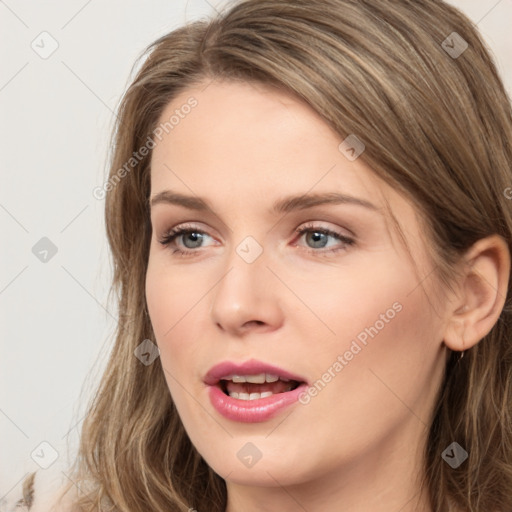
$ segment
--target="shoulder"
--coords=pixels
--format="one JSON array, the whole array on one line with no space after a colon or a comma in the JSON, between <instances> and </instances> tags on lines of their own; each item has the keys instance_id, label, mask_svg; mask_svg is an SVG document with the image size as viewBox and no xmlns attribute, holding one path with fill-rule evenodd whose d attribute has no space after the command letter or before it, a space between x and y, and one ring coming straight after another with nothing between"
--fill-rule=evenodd
<instances>
[{"instance_id":1,"label":"shoulder","mask_svg":"<svg viewBox=\"0 0 512 512\"><path fill-rule=\"evenodd\" d=\"M49 468L45 470L38 470L27 475L0 501L0 512L73 512L73 499L77 495L73 491L65 492L71 482L60 468L53 469Z\"/></svg>"}]
</instances>

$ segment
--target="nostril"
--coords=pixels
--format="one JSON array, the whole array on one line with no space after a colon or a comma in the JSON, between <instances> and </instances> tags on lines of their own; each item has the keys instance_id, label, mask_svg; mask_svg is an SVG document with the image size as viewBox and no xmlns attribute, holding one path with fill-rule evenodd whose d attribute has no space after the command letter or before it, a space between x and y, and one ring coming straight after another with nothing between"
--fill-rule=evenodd
<instances>
[{"instance_id":1,"label":"nostril","mask_svg":"<svg viewBox=\"0 0 512 512\"><path fill-rule=\"evenodd\" d=\"M250 321L245 324L245 327L249 327L252 325L250 324L257 325L264 325L264 322L262 321Z\"/></svg>"}]
</instances>

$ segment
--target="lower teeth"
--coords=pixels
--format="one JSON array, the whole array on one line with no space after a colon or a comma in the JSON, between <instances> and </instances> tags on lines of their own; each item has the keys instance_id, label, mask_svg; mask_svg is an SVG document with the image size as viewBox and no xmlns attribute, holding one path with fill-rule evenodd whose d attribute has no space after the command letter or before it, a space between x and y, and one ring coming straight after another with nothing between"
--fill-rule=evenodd
<instances>
[{"instance_id":1,"label":"lower teeth","mask_svg":"<svg viewBox=\"0 0 512 512\"><path fill-rule=\"evenodd\" d=\"M236 391L229 392L226 385L226 381L221 381L221 388L224 393L232 398L247 401L265 398L272 396L275 393L271 391L257 392L248 393L246 392L234 392ZM288 392L293 390L297 388L300 384L299 382L290 382L286 388L286 389L280 392Z\"/></svg>"}]
</instances>

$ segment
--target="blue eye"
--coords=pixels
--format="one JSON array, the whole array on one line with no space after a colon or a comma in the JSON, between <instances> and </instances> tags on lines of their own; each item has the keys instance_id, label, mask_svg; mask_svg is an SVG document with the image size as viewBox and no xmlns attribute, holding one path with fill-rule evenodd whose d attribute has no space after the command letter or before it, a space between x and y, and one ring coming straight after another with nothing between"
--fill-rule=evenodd
<instances>
[{"instance_id":1,"label":"blue eye","mask_svg":"<svg viewBox=\"0 0 512 512\"><path fill-rule=\"evenodd\" d=\"M316 226L310 224L299 228L294 232L299 234L301 239L305 235L312 235L305 238L315 245L306 249L308 253L318 254L335 253L341 250L347 250L347 248L355 244L356 241L339 233L322 227ZM203 247L202 242L208 234L192 225L183 225L172 229L165 233L159 241L159 243L166 247L173 248L172 253L181 256L191 256L199 251L195 250ZM327 246L329 238L336 240L341 243L332 248L324 250L317 249L323 249ZM176 244L180 238L185 249L180 248L180 244ZM190 245L185 245L185 242L190 242Z\"/></svg>"},{"instance_id":2,"label":"blue eye","mask_svg":"<svg viewBox=\"0 0 512 512\"><path fill-rule=\"evenodd\" d=\"M179 248L174 248L173 253L181 255L187 255L192 252L198 252L193 250L199 248L200 248L200 245L194 245L202 241L207 234L200 230L192 227L182 226L169 230L159 241L162 245L170 247L176 247L176 241L179 237L183 240L192 240L192 247L187 247L183 250Z\"/></svg>"},{"instance_id":3,"label":"blue eye","mask_svg":"<svg viewBox=\"0 0 512 512\"><path fill-rule=\"evenodd\" d=\"M354 245L355 241L351 238L347 237L337 232L321 227L316 227L313 225L306 225L296 230L301 236L311 234L312 236L306 238L313 242L316 246L315 249L319 248L322 249L327 245L329 237L343 243L341 247L338 245L326 251L320 251L323 252L332 253L341 250L346 250L348 246ZM319 251L312 250L311 252L319 253Z\"/></svg>"}]
</instances>

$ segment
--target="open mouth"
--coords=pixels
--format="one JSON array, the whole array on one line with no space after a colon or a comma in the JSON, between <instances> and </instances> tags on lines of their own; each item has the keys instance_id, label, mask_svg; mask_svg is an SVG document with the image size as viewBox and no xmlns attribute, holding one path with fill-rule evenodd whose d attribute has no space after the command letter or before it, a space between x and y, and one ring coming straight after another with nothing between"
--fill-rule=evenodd
<instances>
[{"instance_id":1,"label":"open mouth","mask_svg":"<svg viewBox=\"0 0 512 512\"><path fill-rule=\"evenodd\" d=\"M209 399L214 409L228 420L245 423L255 423L268 421L280 414L285 408L293 406L299 401L299 396L309 385L304 377L266 362L251 359L244 362L223 361L210 368L202 380L207 387Z\"/></svg>"},{"instance_id":2,"label":"open mouth","mask_svg":"<svg viewBox=\"0 0 512 512\"><path fill-rule=\"evenodd\" d=\"M276 375L265 373L255 375L234 375L228 376L220 380L217 384L224 394L232 398L247 401L270 397L270 396L295 390L302 383L298 381L284 378Z\"/></svg>"}]
</instances>

